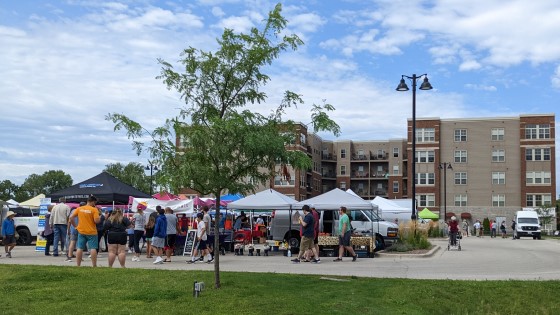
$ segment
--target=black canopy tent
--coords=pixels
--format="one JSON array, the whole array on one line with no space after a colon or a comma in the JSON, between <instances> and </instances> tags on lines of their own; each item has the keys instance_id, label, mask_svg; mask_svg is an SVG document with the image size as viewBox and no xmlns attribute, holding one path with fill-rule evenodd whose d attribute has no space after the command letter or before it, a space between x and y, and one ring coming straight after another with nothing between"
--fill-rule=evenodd
<instances>
[{"instance_id":1,"label":"black canopy tent","mask_svg":"<svg viewBox=\"0 0 560 315\"><path fill-rule=\"evenodd\" d=\"M129 196L141 198L151 198L151 196L138 190L131 186L122 182L105 171L98 175L72 186L53 193L47 196L48 197L55 201L61 197L65 197L67 202L77 202L86 201L91 194L98 198L98 204L113 204L127 205L129 201Z\"/></svg>"}]
</instances>

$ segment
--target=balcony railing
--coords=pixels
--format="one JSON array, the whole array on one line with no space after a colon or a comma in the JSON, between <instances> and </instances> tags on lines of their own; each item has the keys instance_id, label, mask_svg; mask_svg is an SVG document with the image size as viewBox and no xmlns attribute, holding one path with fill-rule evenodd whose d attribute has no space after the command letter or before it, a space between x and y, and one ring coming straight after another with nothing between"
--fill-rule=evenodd
<instances>
[{"instance_id":1,"label":"balcony railing","mask_svg":"<svg viewBox=\"0 0 560 315\"><path fill-rule=\"evenodd\" d=\"M322 175L323 177L330 178L336 178L336 173L333 171L326 171L328 172L323 172Z\"/></svg>"},{"instance_id":2,"label":"balcony railing","mask_svg":"<svg viewBox=\"0 0 560 315\"><path fill-rule=\"evenodd\" d=\"M336 155L334 155L330 153L322 153L321 157L323 161L324 160L331 161L336 161L337 159Z\"/></svg>"}]
</instances>

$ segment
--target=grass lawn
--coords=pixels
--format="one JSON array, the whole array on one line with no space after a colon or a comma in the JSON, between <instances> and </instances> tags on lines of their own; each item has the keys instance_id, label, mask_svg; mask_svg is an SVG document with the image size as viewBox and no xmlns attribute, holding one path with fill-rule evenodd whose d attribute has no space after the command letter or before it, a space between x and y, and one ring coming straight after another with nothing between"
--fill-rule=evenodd
<instances>
[{"instance_id":1,"label":"grass lawn","mask_svg":"<svg viewBox=\"0 0 560 315\"><path fill-rule=\"evenodd\" d=\"M343 281L325 280L318 276L275 274L221 272L222 289L213 289L213 272L97 268L81 267L10 265L0 265L1 314L242 314L437 314L560 314L560 303L556 300L560 289L560 281L471 281L387 279L340 277ZM198 299L192 298L193 281L203 281L207 286Z\"/></svg>"}]
</instances>

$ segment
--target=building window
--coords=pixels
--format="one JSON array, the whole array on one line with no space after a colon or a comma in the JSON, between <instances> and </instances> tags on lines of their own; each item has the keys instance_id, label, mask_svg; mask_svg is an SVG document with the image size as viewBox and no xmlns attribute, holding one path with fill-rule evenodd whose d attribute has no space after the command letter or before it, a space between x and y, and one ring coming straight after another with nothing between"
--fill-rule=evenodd
<instances>
[{"instance_id":1,"label":"building window","mask_svg":"<svg viewBox=\"0 0 560 315\"><path fill-rule=\"evenodd\" d=\"M492 172L492 184L495 185L504 185L505 183L505 172Z\"/></svg>"},{"instance_id":2,"label":"building window","mask_svg":"<svg viewBox=\"0 0 560 315\"><path fill-rule=\"evenodd\" d=\"M419 142L434 142L435 140L435 128L417 128L416 131L416 141Z\"/></svg>"},{"instance_id":3,"label":"building window","mask_svg":"<svg viewBox=\"0 0 560 315\"><path fill-rule=\"evenodd\" d=\"M341 181L340 184L340 189L345 190L346 188L346 183L345 181Z\"/></svg>"},{"instance_id":4,"label":"building window","mask_svg":"<svg viewBox=\"0 0 560 315\"><path fill-rule=\"evenodd\" d=\"M393 148L393 157L399 157L399 149L400 148L397 147Z\"/></svg>"},{"instance_id":5,"label":"building window","mask_svg":"<svg viewBox=\"0 0 560 315\"><path fill-rule=\"evenodd\" d=\"M466 142L467 140L467 130L465 129L455 129L454 132L454 141L457 142Z\"/></svg>"},{"instance_id":6,"label":"building window","mask_svg":"<svg viewBox=\"0 0 560 315\"><path fill-rule=\"evenodd\" d=\"M494 141L502 141L504 140L505 130L504 128L492 128L491 131L491 140Z\"/></svg>"},{"instance_id":7,"label":"building window","mask_svg":"<svg viewBox=\"0 0 560 315\"><path fill-rule=\"evenodd\" d=\"M340 175L346 175L346 165L341 165L340 168Z\"/></svg>"},{"instance_id":8,"label":"building window","mask_svg":"<svg viewBox=\"0 0 560 315\"><path fill-rule=\"evenodd\" d=\"M290 172L290 176L275 175L274 184L276 186L294 186L295 184L295 174L292 172Z\"/></svg>"},{"instance_id":9,"label":"building window","mask_svg":"<svg viewBox=\"0 0 560 315\"><path fill-rule=\"evenodd\" d=\"M306 136L305 134L301 133L300 136L300 144L301 146L305 146L307 145Z\"/></svg>"},{"instance_id":10,"label":"building window","mask_svg":"<svg viewBox=\"0 0 560 315\"><path fill-rule=\"evenodd\" d=\"M345 149L341 149L340 151L340 155L341 159L347 158L346 157L346 151Z\"/></svg>"},{"instance_id":11,"label":"building window","mask_svg":"<svg viewBox=\"0 0 560 315\"><path fill-rule=\"evenodd\" d=\"M399 191L399 182L397 181L393 181L393 193L398 193Z\"/></svg>"},{"instance_id":12,"label":"building window","mask_svg":"<svg viewBox=\"0 0 560 315\"><path fill-rule=\"evenodd\" d=\"M400 166L397 165L393 166L393 175L399 175L399 167Z\"/></svg>"},{"instance_id":13,"label":"building window","mask_svg":"<svg viewBox=\"0 0 560 315\"><path fill-rule=\"evenodd\" d=\"M454 162L457 163L467 163L467 151L465 150L455 150L454 153Z\"/></svg>"},{"instance_id":14,"label":"building window","mask_svg":"<svg viewBox=\"0 0 560 315\"><path fill-rule=\"evenodd\" d=\"M419 207L434 207L435 205L435 195L433 194L418 194L417 197L417 202Z\"/></svg>"},{"instance_id":15,"label":"building window","mask_svg":"<svg viewBox=\"0 0 560 315\"><path fill-rule=\"evenodd\" d=\"M551 172L546 172L542 171L544 172L527 172L526 175L526 184L531 185L550 185L551 183Z\"/></svg>"},{"instance_id":16,"label":"building window","mask_svg":"<svg viewBox=\"0 0 560 315\"><path fill-rule=\"evenodd\" d=\"M492 206L495 207L505 207L505 195L492 195Z\"/></svg>"},{"instance_id":17,"label":"building window","mask_svg":"<svg viewBox=\"0 0 560 315\"><path fill-rule=\"evenodd\" d=\"M433 163L435 160L435 156L434 151L417 151L416 154L416 162L419 163Z\"/></svg>"},{"instance_id":18,"label":"building window","mask_svg":"<svg viewBox=\"0 0 560 315\"><path fill-rule=\"evenodd\" d=\"M434 185L435 183L435 177L434 173L417 173L416 180L416 184L419 185Z\"/></svg>"},{"instance_id":19,"label":"building window","mask_svg":"<svg viewBox=\"0 0 560 315\"><path fill-rule=\"evenodd\" d=\"M454 205L458 207L466 207L467 205L467 195L455 195L455 200Z\"/></svg>"},{"instance_id":20,"label":"building window","mask_svg":"<svg viewBox=\"0 0 560 315\"><path fill-rule=\"evenodd\" d=\"M501 149L493 149L492 152L492 162L505 162L505 150Z\"/></svg>"},{"instance_id":21,"label":"building window","mask_svg":"<svg viewBox=\"0 0 560 315\"><path fill-rule=\"evenodd\" d=\"M467 173L465 172L455 172L454 175L455 185L467 185Z\"/></svg>"},{"instance_id":22,"label":"building window","mask_svg":"<svg viewBox=\"0 0 560 315\"><path fill-rule=\"evenodd\" d=\"M527 124L525 128L525 139L550 139L550 125L548 124Z\"/></svg>"},{"instance_id":23,"label":"building window","mask_svg":"<svg viewBox=\"0 0 560 315\"><path fill-rule=\"evenodd\" d=\"M528 194L527 193L526 198L527 201L525 206L530 207L551 206L551 195L549 194Z\"/></svg>"},{"instance_id":24,"label":"building window","mask_svg":"<svg viewBox=\"0 0 560 315\"><path fill-rule=\"evenodd\" d=\"M551 157L550 152L550 148L527 148L525 151L526 161L550 161Z\"/></svg>"}]
</instances>

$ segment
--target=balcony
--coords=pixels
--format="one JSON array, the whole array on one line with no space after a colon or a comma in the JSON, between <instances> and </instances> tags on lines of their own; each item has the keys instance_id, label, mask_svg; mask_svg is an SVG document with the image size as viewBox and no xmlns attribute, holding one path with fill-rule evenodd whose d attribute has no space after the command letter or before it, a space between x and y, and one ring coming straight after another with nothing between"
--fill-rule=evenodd
<instances>
[{"instance_id":1,"label":"balcony","mask_svg":"<svg viewBox=\"0 0 560 315\"><path fill-rule=\"evenodd\" d=\"M369 173L364 171L352 171L352 178L367 178L369 177Z\"/></svg>"},{"instance_id":2,"label":"balcony","mask_svg":"<svg viewBox=\"0 0 560 315\"><path fill-rule=\"evenodd\" d=\"M388 153L378 153L376 154L372 154L371 156L371 160L388 160Z\"/></svg>"},{"instance_id":3,"label":"balcony","mask_svg":"<svg viewBox=\"0 0 560 315\"><path fill-rule=\"evenodd\" d=\"M323 159L321 160L328 161L336 161L337 159L336 155L334 155L330 153L322 153L321 157Z\"/></svg>"},{"instance_id":4,"label":"balcony","mask_svg":"<svg viewBox=\"0 0 560 315\"><path fill-rule=\"evenodd\" d=\"M370 159L367 155L363 154L361 155L353 155L351 159L351 160L356 161L366 161Z\"/></svg>"},{"instance_id":5,"label":"balcony","mask_svg":"<svg viewBox=\"0 0 560 315\"><path fill-rule=\"evenodd\" d=\"M333 171L325 171L327 172L323 172L322 175L323 178L331 178L335 179L336 177L336 173Z\"/></svg>"}]
</instances>

